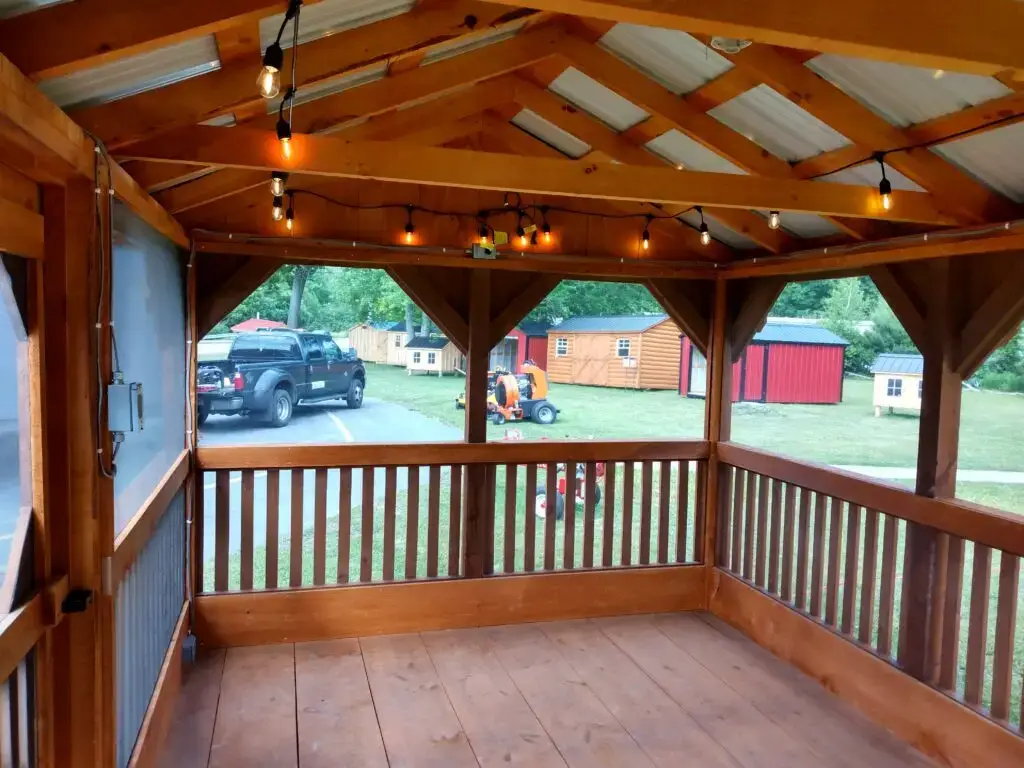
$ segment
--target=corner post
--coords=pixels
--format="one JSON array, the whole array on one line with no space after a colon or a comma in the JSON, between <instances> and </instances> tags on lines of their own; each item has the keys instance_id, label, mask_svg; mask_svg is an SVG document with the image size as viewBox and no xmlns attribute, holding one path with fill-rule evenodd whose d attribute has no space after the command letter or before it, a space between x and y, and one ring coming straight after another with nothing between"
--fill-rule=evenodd
<instances>
[{"instance_id":1,"label":"corner post","mask_svg":"<svg viewBox=\"0 0 1024 768\"><path fill-rule=\"evenodd\" d=\"M717 539L718 505L723 491L720 487L723 478L718 455L718 442L730 440L731 428L732 353L729 336L727 280L719 278L715 283L715 291L712 315L710 342L708 346L708 380L705 413L704 436L710 446L705 497L702 559L708 572L708 598L713 587L711 576L717 560Z\"/></svg>"},{"instance_id":2,"label":"corner post","mask_svg":"<svg viewBox=\"0 0 1024 768\"><path fill-rule=\"evenodd\" d=\"M467 348L467 363L465 429L465 440L469 443L485 443L487 438L487 386L491 321L490 271L482 269L471 270L469 286L469 338ZM490 476L494 469L484 464L468 464L464 473L464 502L463 575L468 578L478 578L493 572L493 520Z\"/></svg>"}]
</instances>

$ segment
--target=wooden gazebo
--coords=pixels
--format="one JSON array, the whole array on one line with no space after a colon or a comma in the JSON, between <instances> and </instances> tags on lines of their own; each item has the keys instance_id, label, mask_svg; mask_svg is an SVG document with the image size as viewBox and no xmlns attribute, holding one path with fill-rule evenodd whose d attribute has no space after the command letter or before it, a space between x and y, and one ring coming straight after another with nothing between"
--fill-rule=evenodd
<instances>
[{"instance_id":1,"label":"wooden gazebo","mask_svg":"<svg viewBox=\"0 0 1024 768\"><path fill-rule=\"evenodd\" d=\"M19 374L22 501L0 606L0 761L5 765L650 765L1024 765L1020 517L955 498L962 383L1024 320L1024 4L1011 0L718 2L615 0L408 0L227 0L0 2L0 295L27 353ZM337 264L384 268L468 358L465 440L460 444L196 446L195 342L283 264ZM787 281L868 274L925 358L916 483L913 491L743 446L730 440L730 372ZM700 441L486 443L487 354L564 278L642 282L709 362L705 428ZM150 321L161 367L136 363ZM534 515L541 492L550 511L564 482L564 517ZM162 445L134 440L146 391L145 425Z\"/></svg>"}]
</instances>

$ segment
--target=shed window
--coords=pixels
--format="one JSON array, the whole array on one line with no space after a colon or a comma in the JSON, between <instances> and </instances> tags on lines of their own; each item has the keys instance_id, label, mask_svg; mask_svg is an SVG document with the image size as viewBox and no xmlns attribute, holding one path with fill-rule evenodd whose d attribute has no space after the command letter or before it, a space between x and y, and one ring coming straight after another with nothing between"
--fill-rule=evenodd
<instances>
[{"instance_id":1,"label":"shed window","mask_svg":"<svg viewBox=\"0 0 1024 768\"><path fill-rule=\"evenodd\" d=\"M436 352L429 352L427 356L427 363L430 365L434 365L436 362Z\"/></svg>"},{"instance_id":2,"label":"shed window","mask_svg":"<svg viewBox=\"0 0 1024 768\"><path fill-rule=\"evenodd\" d=\"M887 397L902 397L902 379L889 378L887 382Z\"/></svg>"},{"instance_id":3,"label":"shed window","mask_svg":"<svg viewBox=\"0 0 1024 768\"><path fill-rule=\"evenodd\" d=\"M626 358L630 356L631 343L629 338L621 338L617 340L617 356L621 358Z\"/></svg>"},{"instance_id":4,"label":"shed window","mask_svg":"<svg viewBox=\"0 0 1024 768\"><path fill-rule=\"evenodd\" d=\"M418 351L414 351L412 354L412 363L419 364L421 360L421 353Z\"/></svg>"},{"instance_id":5,"label":"shed window","mask_svg":"<svg viewBox=\"0 0 1024 768\"><path fill-rule=\"evenodd\" d=\"M402 336L397 334L396 333L394 340L394 347L399 348L401 347L402 343Z\"/></svg>"},{"instance_id":6,"label":"shed window","mask_svg":"<svg viewBox=\"0 0 1024 768\"><path fill-rule=\"evenodd\" d=\"M923 379L921 379L920 381L919 379L918 393L918 397L919 399L923 399Z\"/></svg>"},{"instance_id":7,"label":"shed window","mask_svg":"<svg viewBox=\"0 0 1024 768\"><path fill-rule=\"evenodd\" d=\"M568 339L565 337L560 337L556 339L556 356L559 357L566 356L568 352Z\"/></svg>"}]
</instances>

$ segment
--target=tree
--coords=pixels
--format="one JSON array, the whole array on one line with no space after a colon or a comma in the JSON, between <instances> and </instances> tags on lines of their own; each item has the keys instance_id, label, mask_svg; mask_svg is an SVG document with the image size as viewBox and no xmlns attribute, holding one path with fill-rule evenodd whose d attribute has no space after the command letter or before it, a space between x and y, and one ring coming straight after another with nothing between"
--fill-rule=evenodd
<instances>
[{"instance_id":1,"label":"tree","mask_svg":"<svg viewBox=\"0 0 1024 768\"><path fill-rule=\"evenodd\" d=\"M301 304L303 295L309 275L316 267L304 266L297 266L293 268L291 292L287 320L287 325L292 328L298 328L301 324Z\"/></svg>"},{"instance_id":2,"label":"tree","mask_svg":"<svg viewBox=\"0 0 1024 768\"><path fill-rule=\"evenodd\" d=\"M644 286L636 284L587 281L563 281L527 315L527 320L550 322L559 318L594 315L624 315L628 314L663 313L663 309Z\"/></svg>"}]
</instances>

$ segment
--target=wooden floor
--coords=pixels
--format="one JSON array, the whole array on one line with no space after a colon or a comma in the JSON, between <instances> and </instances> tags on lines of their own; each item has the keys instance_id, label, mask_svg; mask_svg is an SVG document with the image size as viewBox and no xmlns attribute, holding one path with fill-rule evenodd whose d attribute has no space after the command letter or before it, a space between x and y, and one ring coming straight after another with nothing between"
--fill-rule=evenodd
<instances>
[{"instance_id":1,"label":"wooden floor","mask_svg":"<svg viewBox=\"0 0 1024 768\"><path fill-rule=\"evenodd\" d=\"M820 766L928 766L925 758L732 629L703 614L684 614L525 625L235 649L205 652L186 680L165 749L164 766L303 766L565 766L777 766L781 768Z\"/></svg>"}]
</instances>

